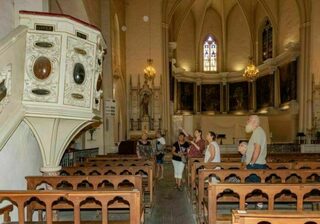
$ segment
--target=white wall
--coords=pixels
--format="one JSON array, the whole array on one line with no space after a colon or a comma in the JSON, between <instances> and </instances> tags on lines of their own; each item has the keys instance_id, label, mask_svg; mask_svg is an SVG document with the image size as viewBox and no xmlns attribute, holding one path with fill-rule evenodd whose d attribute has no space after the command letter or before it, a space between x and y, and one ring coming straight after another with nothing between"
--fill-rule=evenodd
<instances>
[{"instance_id":1,"label":"white wall","mask_svg":"<svg viewBox=\"0 0 320 224\"><path fill-rule=\"evenodd\" d=\"M43 11L47 12L48 10L48 0L0 0L0 39L1 39L14 29L16 27L19 25L19 11L21 10L38 11Z\"/></svg>"},{"instance_id":2,"label":"white wall","mask_svg":"<svg viewBox=\"0 0 320 224\"><path fill-rule=\"evenodd\" d=\"M0 162L1 166L0 173L0 190L22 190L26 189L26 185L25 176L36 175L41 175L39 170L42 165L42 159L39 147L37 142L31 130L25 122L22 122L1 151L0 152ZM17 220L17 210L15 209L11 216L13 220ZM9 202L5 201L2 203L0 203L0 208ZM0 222L1 224L4 218L0 215Z\"/></svg>"},{"instance_id":3,"label":"white wall","mask_svg":"<svg viewBox=\"0 0 320 224\"><path fill-rule=\"evenodd\" d=\"M31 130L25 122L22 122L1 151L0 152L0 162L1 166L0 173L0 190L26 189L26 183L24 177L30 175L40 175L40 168L42 165L42 159L40 150L37 142Z\"/></svg>"},{"instance_id":4,"label":"white wall","mask_svg":"<svg viewBox=\"0 0 320 224\"><path fill-rule=\"evenodd\" d=\"M11 0L0 0L0 39L1 39L9 33L14 27L14 10L13 1Z\"/></svg>"}]
</instances>

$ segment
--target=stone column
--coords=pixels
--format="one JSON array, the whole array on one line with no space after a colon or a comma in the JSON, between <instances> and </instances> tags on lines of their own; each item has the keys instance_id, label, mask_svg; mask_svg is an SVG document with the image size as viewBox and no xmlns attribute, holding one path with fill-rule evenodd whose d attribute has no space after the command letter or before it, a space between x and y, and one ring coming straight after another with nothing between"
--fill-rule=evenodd
<instances>
[{"instance_id":1,"label":"stone column","mask_svg":"<svg viewBox=\"0 0 320 224\"><path fill-rule=\"evenodd\" d=\"M103 66L103 86L105 87L103 93L103 100L109 99L113 99L113 80L112 76L113 72L112 68L111 41L111 20L105 18L111 18L110 14L111 12L110 0L101 1L101 32L106 42L107 48L107 53L104 57ZM104 144L104 154L111 152L114 146L114 116L106 116L104 112L103 116ZM120 101L115 103L121 103Z\"/></svg>"},{"instance_id":2,"label":"stone column","mask_svg":"<svg viewBox=\"0 0 320 224\"><path fill-rule=\"evenodd\" d=\"M169 66L169 56L168 52L169 46L169 35L168 30L169 26L168 24L163 22L162 25L162 43L163 69L163 73L161 79L162 87L161 85L162 91L162 102L164 106L162 111L163 125L163 129L166 130L167 136L166 136L168 144L172 143L171 134L172 133L171 126L171 117L169 104L170 100L170 93Z\"/></svg>"},{"instance_id":3,"label":"stone column","mask_svg":"<svg viewBox=\"0 0 320 224\"><path fill-rule=\"evenodd\" d=\"M306 134L307 129L311 131L312 125L312 78L310 72L310 44L311 26L310 22L306 22L301 25L300 30L301 42L300 51L301 49L300 62L300 67L298 81L298 85L299 93L298 97L299 107L299 132L305 132Z\"/></svg>"}]
</instances>

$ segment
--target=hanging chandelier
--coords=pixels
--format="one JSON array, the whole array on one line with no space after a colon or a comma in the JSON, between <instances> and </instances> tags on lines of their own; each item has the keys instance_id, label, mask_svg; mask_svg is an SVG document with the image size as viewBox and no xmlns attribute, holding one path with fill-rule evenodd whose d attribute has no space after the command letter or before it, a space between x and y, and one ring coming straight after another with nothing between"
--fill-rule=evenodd
<instances>
[{"instance_id":1,"label":"hanging chandelier","mask_svg":"<svg viewBox=\"0 0 320 224\"><path fill-rule=\"evenodd\" d=\"M249 58L250 61L248 65L247 65L245 70L243 76L244 77L250 81L254 81L258 76L259 74L259 70L253 63L252 57Z\"/></svg>"},{"instance_id":2,"label":"hanging chandelier","mask_svg":"<svg viewBox=\"0 0 320 224\"><path fill-rule=\"evenodd\" d=\"M145 67L144 72L144 76L146 80L153 80L156 74L156 71L154 67L153 66L153 60L149 58L148 60L147 58L147 67Z\"/></svg>"},{"instance_id":3,"label":"hanging chandelier","mask_svg":"<svg viewBox=\"0 0 320 224\"><path fill-rule=\"evenodd\" d=\"M147 60L147 65L144 69L144 76L146 81L153 81L155 77L156 73L156 70L153 65L153 60L151 57L151 21L150 17L151 13L151 5L150 0L149 0L148 5L148 11L149 15L143 17L143 20L148 23L149 39L149 57Z\"/></svg>"}]
</instances>

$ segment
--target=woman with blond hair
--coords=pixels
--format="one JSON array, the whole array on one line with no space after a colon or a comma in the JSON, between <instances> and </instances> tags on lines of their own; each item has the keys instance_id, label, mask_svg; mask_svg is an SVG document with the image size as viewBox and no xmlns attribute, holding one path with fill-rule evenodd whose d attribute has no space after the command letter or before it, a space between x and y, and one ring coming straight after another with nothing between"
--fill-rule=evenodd
<instances>
[{"instance_id":1,"label":"woman with blond hair","mask_svg":"<svg viewBox=\"0 0 320 224\"><path fill-rule=\"evenodd\" d=\"M152 151L152 147L150 141L148 141L148 137L147 133L143 133L140 140L139 140L137 144L137 148L136 152L139 159L151 159L153 155Z\"/></svg>"}]
</instances>

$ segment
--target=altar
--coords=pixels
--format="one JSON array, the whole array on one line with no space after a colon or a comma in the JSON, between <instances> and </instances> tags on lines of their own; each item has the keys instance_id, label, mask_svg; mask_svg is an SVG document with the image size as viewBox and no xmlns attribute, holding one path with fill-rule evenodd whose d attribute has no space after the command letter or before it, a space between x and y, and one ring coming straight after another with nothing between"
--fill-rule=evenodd
<instances>
[{"instance_id":1,"label":"altar","mask_svg":"<svg viewBox=\"0 0 320 224\"><path fill-rule=\"evenodd\" d=\"M203 131L203 138L205 138L206 133L209 131L214 131L218 135L224 134L225 138L222 141L222 145L236 145L242 140L248 140L251 135L245 132L245 127L248 117L249 116L229 115L217 115L213 116L207 115L173 115L173 127L174 135L177 136L179 131L179 127L183 127L187 132L191 134L197 127ZM268 116L260 116L260 126L265 130L267 138L267 143L270 143L269 127ZM220 139L217 139L218 143L220 143Z\"/></svg>"}]
</instances>

